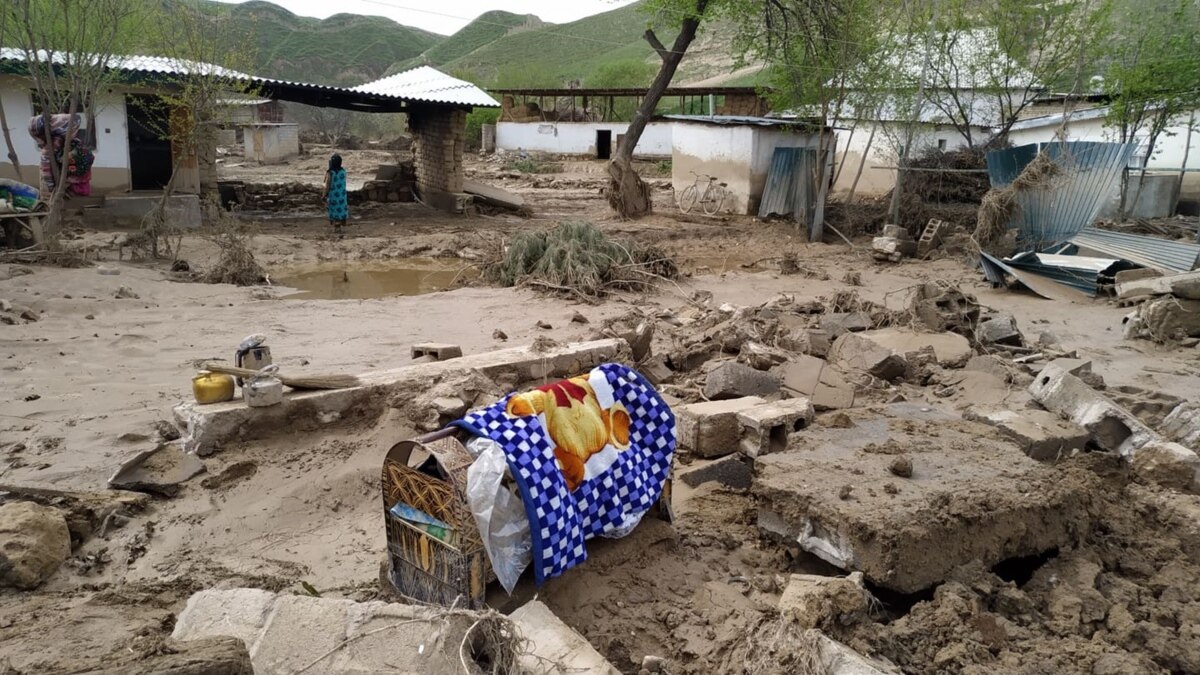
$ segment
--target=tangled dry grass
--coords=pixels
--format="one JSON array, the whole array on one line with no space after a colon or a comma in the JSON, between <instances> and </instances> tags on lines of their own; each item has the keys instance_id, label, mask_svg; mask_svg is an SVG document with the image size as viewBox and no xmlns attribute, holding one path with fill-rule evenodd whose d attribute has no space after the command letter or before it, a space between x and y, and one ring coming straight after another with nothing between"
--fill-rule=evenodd
<instances>
[{"instance_id":1,"label":"tangled dry grass","mask_svg":"<svg viewBox=\"0 0 1200 675\"><path fill-rule=\"evenodd\" d=\"M1020 206L1017 197L1022 192L1050 189L1067 173L1062 164L1052 159L1044 152L1040 152L1023 170L1009 186L993 189L983 196L979 209L976 228L973 237L981 250L997 255L1008 255L1001 247L1010 228L1010 223L1019 214Z\"/></svg>"},{"instance_id":2,"label":"tangled dry grass","mask_svg":"<svg viewBox=\"0 0 1200 675\"><path fill-rule=\"evenodd\" d=\"M661 250L634 242L624 242L609 238L589 222L566 222L551 230L521 233L505 246L497 246L490 258L483 263L483 276L487 281L503 286L526 285L544 290L574 295L590 299L602 297L615 290L639 290L662 280L675 279L679 273L675 262Z\"/></svg>"}]
</instances>

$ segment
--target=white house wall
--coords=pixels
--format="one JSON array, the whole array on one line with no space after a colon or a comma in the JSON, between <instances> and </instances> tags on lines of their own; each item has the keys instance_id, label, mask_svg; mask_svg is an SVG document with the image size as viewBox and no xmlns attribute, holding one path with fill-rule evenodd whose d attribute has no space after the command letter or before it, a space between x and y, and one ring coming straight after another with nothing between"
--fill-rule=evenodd
<instances>
[{"instance_id":1,"label":"white house wall","mask_svg":"<svg viewBox=\"0 0 1200 675\"><path fill-rule=\"evenodd\" d=\"M92 178L93 189L101 191L127 190L129 186L128 130L126 124L124 95L110 90L99 95L96 112L97 146ZM0 83L0 102L3 106L10 136L21 165L22 179L36 186L40 184L40 154L34 141L27 130L34 108L28 83L16 78L4 78ZM0 175L9 178L18 178L10 163L4 162L0 167Z\"/></svg>"},{"instance_id":2,"label":"white house wall","mask_svg":"<svg viewBox=\"0 0 1200 675\"><path fill-rule=\"evenodd\" d=\"M552 122L501 122L497 124L496 149L506 151L525 151L596 157L597 131L611 131L611 150L616 151L617 137L624 134L628 127L628 123ZM659 122L648 124L634 152L634 157L669 157L672 152L672 124Z\"/></svg>"},{"instance_id":3,"label":"white house wall","mask_svg":"<svg viewBox=\"0 0 1200 675\"><path fill-rule=\"evenodd\" d=\"M724 205L726 211L739 214L756 214L775 148L780 147L815 147L819 142L817 134L799 134L771 127L724 125L693 123L679 123L673 131L672 184L677 194L697 181L693 173L714 176L726 185L729 197Z\"/></svg>"},{"instance_id":4,"label":"white house wall","mask_svg":"<svg viewBox=\"0 0 1200 675\"><path fill-rule=\"evenodd\" d=\"M835 158L836 179L833 188L833 194L846 194L854 187L856 196L879 196L887 193L895 187L896 170L876 167L893 167L897 165L899 157L896 139L900 137L901 129L898 125L879 122L859 122L853 130L840 130L837 135L837 154ZM964 137L954 126L944 125L920 124L914 135L912 154L919 154L933 148L940 148L951 151L967 145ZM982 127L972 129L972 136L981 140L988 138L991 132ZM860 164L863 168L861 178L855 183Z\"/></svg>"},{"instance_id":5,"label":"white house wall","mask_svg":"<svg viewBox=\"0 0 1200 675\"><path fill-rule=\"evenodd\" d=\"M1157 140L1154 152L1146 161L1146 169L1150 172L1177 173L1184 164L1186 154L1186 168L1193 170L1185 175L1179 199L1193 202L1200 201L1200 130L1192 133L1189 144L1188 129L1189 118L1185 116L1174 121ZM1065 130L1065 139L1072 141L1118 142L1120 133L1117 129L1105 126L1103 118L1068 120ZM1060 124L1055 124L1011 130L1009 137L1013 145L1054 142L1059 139ZM1158 209L1150 209L1155 205L1141 203L1144 199L1140 202L1134 214L1144 217L1163 214L1165 206L1160 204ZM1119 197L1118 193L1110 201L1102 215L1108 217L1114 216ZM1144 138L1138 136L1137 141L1144 143ZM1200 112L1196 118L1200 125Z\"/></svg>"}]
</instances>

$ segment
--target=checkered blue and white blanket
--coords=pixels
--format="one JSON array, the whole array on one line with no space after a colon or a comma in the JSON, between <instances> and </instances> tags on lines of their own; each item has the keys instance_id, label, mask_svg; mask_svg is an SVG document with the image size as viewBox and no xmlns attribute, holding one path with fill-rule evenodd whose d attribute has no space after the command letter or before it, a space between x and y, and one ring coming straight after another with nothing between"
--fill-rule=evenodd
<instances>
[{"instance_id":1,"label":"checkered blue and white blanket","mask_svg":"<svg viewBox=\"0 0 1200 675\"><path fill-rule=\"evenodd\" d=\"M658 499L669 474L676 445L675 417L665 402L639 373L619 364L603 364L584 376L547 385L534 391L512 395L483 410L472 412L455 424L474 433L491 439L501 445L524 502L531 529L535 575L538 585L587 560L585 541L595 536L619 537L629 533Z\"/></svg>"}]
</instances>

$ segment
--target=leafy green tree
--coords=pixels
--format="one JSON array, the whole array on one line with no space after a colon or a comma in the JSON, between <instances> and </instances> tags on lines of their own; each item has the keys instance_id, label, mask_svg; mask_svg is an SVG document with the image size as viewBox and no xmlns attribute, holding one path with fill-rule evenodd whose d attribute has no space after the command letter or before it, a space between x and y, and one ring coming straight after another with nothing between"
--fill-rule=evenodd
<instances>
[{"instance_id":1,"label":"leafy green tree","mask_svg":"<svg viewBox=\"0 0 1200 675\"><path fill-rule=\"evenodd\" d=\"M1120 141L1145 143L1147 159L1152 156L1159 141L1168 128L1200 107L1200 8L1195 0L1146 0L1123 7L1116 18L1120 28L1110 42L1108 60L1103 77L1103 89L1112 99L1105 123L1115 130ZM1121 215L1125 216L1127 188L1123 186L1121 198ZM1142 187L1140 182L1131 203L1136 204Z\"/></svg>"}]
</instances>

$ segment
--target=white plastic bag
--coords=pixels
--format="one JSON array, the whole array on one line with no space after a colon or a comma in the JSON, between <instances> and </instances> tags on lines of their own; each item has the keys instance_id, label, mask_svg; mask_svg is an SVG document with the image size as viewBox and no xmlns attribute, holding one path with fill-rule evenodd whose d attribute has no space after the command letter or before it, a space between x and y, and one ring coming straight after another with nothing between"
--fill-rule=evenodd
<instances>
[{"instance_id":1,"label":"white plastic bag","mask_svg":"<svg viewBox=\"0 0 1200 675\"><path fill-rule=\"evenodd\" d=\"M473 438L466 444L471 454L477 456L467 472L467 499L493 568L501 585L511 594L519 578L532 559L532 541L529 523L523 501L502 483L508 464L498 443L485 438Z\"/></svg>"}]
</instances>

